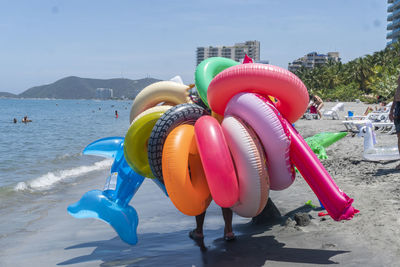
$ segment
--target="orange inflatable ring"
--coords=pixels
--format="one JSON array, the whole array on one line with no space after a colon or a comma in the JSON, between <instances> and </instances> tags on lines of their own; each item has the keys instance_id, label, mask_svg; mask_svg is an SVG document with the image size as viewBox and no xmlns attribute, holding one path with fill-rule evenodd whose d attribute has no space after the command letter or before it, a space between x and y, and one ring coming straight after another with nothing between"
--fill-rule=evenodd
<instances>
[{"instance_id":1,"label":"orange inflatable ring","mask_svg":"<svg viewBox=\"0 0 400 267\"><path fill-rule=\"evenodd\" d=\"M207 97L211 110L223 116L227 104L233 96L241 92L247 92L258 93L265 96L269 95L275 97L278 101L275 105L284 118L293 123L299 119L303 115L307 108L309 99L307 89L303 83L296 75L285 69L276 66L255 63L243 64L231 67L219 73L211 82L208 88Z\"/></svg>"},{"instance_id":2,"label":"orange inflatable ring","mask_svg":"<svg viewBox=\"0 0 400 267\"><path fill-rule=\"evenodd\" d=\"M177 209L183 213L190 216L195 216L204 212L207 208L212 200L203 168L200 157L197 150L193 125L184 124L177 127L169 133L165 141L162 154L162 172L166 189L171 200ZM189 172L188 165L190 169Z\"/></svg>"}]
</instances>

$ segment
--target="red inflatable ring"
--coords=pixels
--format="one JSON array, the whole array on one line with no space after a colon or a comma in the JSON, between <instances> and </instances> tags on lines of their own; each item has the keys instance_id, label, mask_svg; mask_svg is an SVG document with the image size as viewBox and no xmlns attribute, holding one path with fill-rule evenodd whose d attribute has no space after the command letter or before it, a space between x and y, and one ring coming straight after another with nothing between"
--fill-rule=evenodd
<instances>
[{"instance_id":1,"label":"red inflatable ring","mask_svg":"<svg viewBox=\"0 0 400 267\"><path fill-rule=\"evenodd\" d=\"M233 206L239 200L239 193L238 182L233 161L221 126L215 118L206 115L199 118L195 124L195 136L198 149L208 184L212 197L216 204L222 207L228 208Z\"/></svg>"},{"instance_id":2,"label":"red inflatable ring","mask_svg":"<svg viewBox=\"0 0 400 267\"><path fill-rule=\"evenodd\" d=\"M250 63L231 67L219 73L211 82L208 88L207 95L209 104L212 110L218 114L223 115L227 104L233 96L241 92L249 92L272 96L278 99L276 106L279 111L289 122L293 123L301 117L307 109L309 98L307 89L303 83L296 75L285 69L276 66L256 63Z\"/></svg>"}]
</instances>

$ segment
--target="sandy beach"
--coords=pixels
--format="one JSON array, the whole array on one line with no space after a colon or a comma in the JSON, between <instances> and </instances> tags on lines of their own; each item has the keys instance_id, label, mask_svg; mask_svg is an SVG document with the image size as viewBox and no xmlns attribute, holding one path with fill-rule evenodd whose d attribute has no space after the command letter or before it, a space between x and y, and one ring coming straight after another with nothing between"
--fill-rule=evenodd
<instances>
[{"instance_id":1,"label":"sandy beach","mask_svg":"<svg viewBox=\"0 0 400 267\"><path fill-rule=\"evenodd\" d=\"M369 162L362 159L363 139L349 133L345 138L327 148L328 159L321 161L337 184L347 195L354 199L353 206L360 211L351 221L333 221L329 216L319 217L320 209L304 205L310 199L314 205L320 206L318 200L304 179L298 174L293 185L284 191L271 191L270 196L282 215L282 219L263 226L252 225L249 219L234 216L233 222L237 240L229 243L222 240L223 222L220 210L214 203L208 208L204 229L204 248L188 238L188 232L194 228L194 218L182 215L151 181L146 181L130 203L139 213L138 244L131 246L122 242L110 226L100 221L92 219L75 219L67 213L67 206L77 201L87 190L102 189L109 170L99 174L98 178L86 181L66 191L63 201L54 202L52 208L30 223L28 229L21 229L17 236L4 238L0 252L0 266L263 266L317 266L335 264L342 266L399 266L400 258L400 172L393 169L399 162ZM345 130L342 121L349 110L360 116L367 107L364 103L344 103L344 111L339 112L341 119L301 120L295 123L295 127L305 138L321 132L337 132ZM378 146L393 146L397 144L396 135L377 133ZM307 212L311 217L311 223L304 227L295 225L292 219L296 212ZM333 107L336 103L325 103L325 110ZM52 201L44 196L42 201Z\"/></svg>"}]
</instances>

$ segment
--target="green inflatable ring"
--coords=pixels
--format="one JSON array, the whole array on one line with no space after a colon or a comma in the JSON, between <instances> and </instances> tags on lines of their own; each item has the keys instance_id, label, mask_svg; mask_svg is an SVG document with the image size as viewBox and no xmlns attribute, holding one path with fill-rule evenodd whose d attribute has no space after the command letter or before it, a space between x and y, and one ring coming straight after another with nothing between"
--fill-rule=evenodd
<instances>
[{"instance_id":1,"label":"green inflatable ring","mask_svg":"<svg viewBox=\"0 0 400 267\"><path fill-rule=\"evenodd\" d=\"M127 162L130 167L136 172L141 175L145 177L151 178L155 178L152 172L148 161L147 148L147 143L150 136L153 128L157 121L164 113L164 111L160 111L147 114L142 116L133 122L129 128L126 134L124 142L124 155Z\"/></svg>"},{"instance_id":2,"label":"green inflatable ring","mask_svg":"<svg viewBox=\"0 0 400 267\"><path fill-rule=\"evenodd\" d=\"M212 57L202 61L197 67L195 73L195 83L198 92L203 102L209 107L207 99L207 91L208 87L212 80L217 74L226 69L233 66L241 64L231 59L220 57Z\"/></svg>"}]
</instances>

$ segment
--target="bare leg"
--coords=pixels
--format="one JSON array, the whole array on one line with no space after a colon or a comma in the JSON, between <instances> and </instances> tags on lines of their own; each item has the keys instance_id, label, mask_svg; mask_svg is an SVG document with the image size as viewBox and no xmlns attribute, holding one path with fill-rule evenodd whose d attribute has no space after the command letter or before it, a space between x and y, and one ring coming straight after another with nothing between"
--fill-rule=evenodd
<instances>
[{"instance_id":1,"label":"bare leg","mask_svg":"<svg viewBox=\"0 0 400 267\"><path fill-rule=\"evenodd\" d=\"M189 237L195 241L198 246L199 246L201 251L207 251L207 247L206 249L204 242L203 227L206 211L201 214L194 217L196 217L196 228L193 230L189 232Z\"/></svg>"},{"instance_id":2,"label":"bare leg","mask_svg":"<svg viewBox=\"0 0 400 267\"><path fill-rule=\"evenodd\" d=\"M225 224L224 233L224 234L229 233L233 231L232 228L232 221L233 213L231 209L229 208L221 208Z\"/></svg>"},{"instance_id":3,"label":"bare leg","mask_svg":"<svg viewBox=\"0 0 400 267\"><path fill-rule=\"evenodd\" d=\"M317 108L317 112L321 119L322 119L322 114L320 110L321 110L324 105L322 102Z\"/></svg>"},{"instance_id":4,"label":"bare leg","mask_svg":"<svg viewBox=\"0 0 400 267\"><path fill-rule=\"evenodd\" d=\"M233 241L235 238L232 227L232 221L233 213L231 209L229 208L221 208L225 224L224 231L224 239L227 241Z\"/></svg>"},{"instance_id":5,"label":"bare leg","mask_svg":"<svg viewBox=\"0 0 400 267\"><path fill-rule=\"evenodd\" d=\"M196 220L196 227L195 231L199 236L203 236L203 228L205 216L206 212L203 213L199 215L195 216Z\"/></svg>"}]
</instances>

